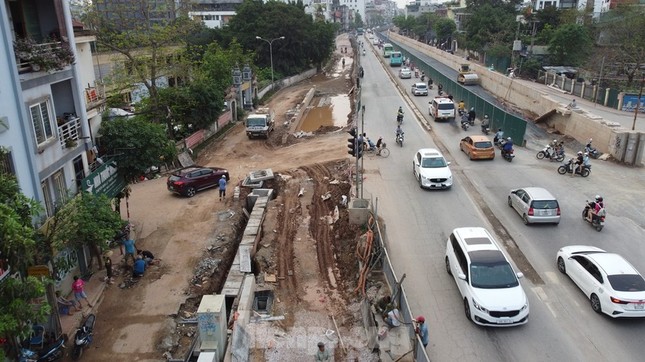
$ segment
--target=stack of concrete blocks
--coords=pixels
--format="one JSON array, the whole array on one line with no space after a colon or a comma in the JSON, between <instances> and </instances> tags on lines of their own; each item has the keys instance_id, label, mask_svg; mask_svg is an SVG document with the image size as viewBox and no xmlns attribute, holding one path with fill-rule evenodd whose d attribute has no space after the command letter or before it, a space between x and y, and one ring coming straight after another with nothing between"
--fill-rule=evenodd
<instances>
[{"instance_id":1,"label":"stack of concrete blocks","mask_svg":"<svg viewBox=\"0 0 645 362\"><path fill-rule=\"evenodd\" d=\"M255 276L252 272L252 261L259 242L262 236L262 224L266 214L267 204L273 195L273 189L254 189L252 193L247 196L248 200L247 204L251 210L247 224L242 235L242 239L239 246L223 288L221 294L236 299L236 314L231 315L237 315L235 323L243 328L249 321L252 314L253 303L255 296ZM225 361L233 361L238 359L231 356L233 340L229 340Z\"/></svg>"}]
</instances>

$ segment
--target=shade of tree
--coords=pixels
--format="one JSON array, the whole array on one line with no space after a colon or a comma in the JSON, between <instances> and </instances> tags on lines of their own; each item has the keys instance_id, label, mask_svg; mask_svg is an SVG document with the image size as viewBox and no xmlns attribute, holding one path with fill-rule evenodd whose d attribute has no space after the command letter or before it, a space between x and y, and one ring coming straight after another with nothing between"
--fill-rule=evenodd
<instances>
[{"instance_id":1,"label":"shade of tree","mask_svg":"<svg viewBox=\"0 0 645 362\"><path fill-rule=\"evenodd\" d=\"M550 58L553 64L562 65L569 65L576 66L584 63L588 57L592 50L593 42L588 30L582 25L576 24L565 24L555 29L551 38L548 44L548 49L550 54Z\"/></svg>"},{"instance_id":2,"label":"shade of tree","mask_svg":"<svg viewBox=\"0 0 645 362\"><path fill-rule=\"evenodd\" d=\"M116 156L119 170L128 181L132 181L144 173L151 166L156 165L175 158L177 153L174 143L167 138L166 133L162 125L150 123L138 117L127 119L122 116L108 121L103 121L99 132L104 153Z\"/></svg>"}]
</instances>

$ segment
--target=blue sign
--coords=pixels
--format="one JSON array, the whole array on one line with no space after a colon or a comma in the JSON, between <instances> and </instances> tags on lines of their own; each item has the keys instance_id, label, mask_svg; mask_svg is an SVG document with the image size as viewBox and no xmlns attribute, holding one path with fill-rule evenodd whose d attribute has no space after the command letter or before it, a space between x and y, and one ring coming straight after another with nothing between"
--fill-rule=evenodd
<instances>
[{"instance_id":1,"label":"blue sign","mask_svg":"<svg viewBox=\"0 0 645 362\"><path fill-rule=\"evenodd\" d=\"M627 94L623 96L622 110L625 111L630 112L634 112L635 110L638 98L638 95L627 95ZM645 96L640 97L640 103L638 107L639 108L638 112L641 113L645 113Z\"/></svg>"}]
</instances>

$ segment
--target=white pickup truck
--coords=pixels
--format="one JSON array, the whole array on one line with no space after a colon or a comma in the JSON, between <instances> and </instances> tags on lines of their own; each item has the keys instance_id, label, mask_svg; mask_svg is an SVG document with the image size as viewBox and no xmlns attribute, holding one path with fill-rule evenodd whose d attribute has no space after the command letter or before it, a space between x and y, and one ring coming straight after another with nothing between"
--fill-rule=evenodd
<instances>
[{"instance_id":1,"label":"white pickup truck","mask_svg":"<svg viewBox=\"0 0 645 362\"><path fill-rule=\"evenodd\" d=\"M246 133L249 139L257 137L262 137L268 139L270 132L274 130L274 112L268 108L258 108L255 112L247 116L245 123L246 129Z\"/></svg>"}]
</instances>

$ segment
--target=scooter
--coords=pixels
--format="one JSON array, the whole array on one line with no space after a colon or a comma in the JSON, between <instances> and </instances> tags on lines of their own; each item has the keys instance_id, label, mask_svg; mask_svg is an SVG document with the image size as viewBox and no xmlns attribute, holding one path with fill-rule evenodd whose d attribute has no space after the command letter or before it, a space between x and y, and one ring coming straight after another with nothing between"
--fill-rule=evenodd
<instances>
[{"instance_id":1,"label":"scooter","mask_svg":"<svg viewBox=\"0 0 645 362\"><path fill-rule=\"evenodd\" d=\"M404 132L401 132L397 134L396 139L396 143L400 145L400 147L403 147L404 137Z\"/></svg>"},{"instance_id":2,"label":"scooter","mask_svg":"<svg viewBox=\"0 0 645 362\"><path fill-rule=\"evenodd\" d=\"M504 144L508 141L504 138L499 139L495 140L494 139L494 144L501 150L503 150Z\"/></svg>"},{"instance_id":3,"label":"scooter","mask_svg":"<svg viewBox=\"0 0 645 362\"><path fill-rule=\"evenodd\" d=\"M46 348L39 352L34 351L29 349L20 349L19 362L50 362L55 361L61 359L64 355L65 342L68 336L65 335L61 335L57 340Z\"/></svg>"},{"instance_id":4,"label":"scooter","mask_svg":"<svg viewBox=\"0 0 645 362\"><path fill-rule=\"evenodd\" d=\"M536 158L538 159L542 159L546 158L551 160L552 161L556 161L560 162L564 161L565 157L564 148L560 147L554 150L550 145L546 145L544 149L540 151L536 154Z\"/></svg>"},{"instance_id":5,"label":"scooter","mask_svg":"<svg viewBox=\"0 0 645 362\"><path fill-rule=\"evenodd\" d=\"M397 116L397 122L399 125L402 124L403 120L403 115L402 113L398 113Z\"/></svg>"},{"instance_id":6,"label":"scooter","mask_svg":"<svg viewBox=\"0 0 645 362\"><path fill-rule=\"evenodd\" d=\"M468 121L463 121L462 119L461 124L461 128L465 131L467 131L470 125Z\"/></svg>"},{"instance_id":7,"label":"scooter","mask_svg":"<svg viewBox=\"0 0 645 362\"><path fill-rule=\"evenodd\" d=\"M514 149L512 149L509 151L504 151L502 148L501 153L502 156L506 161L511 162L515 156L514 153Z\"/></svg>"},{"instance_id":8,"label":"scooter","mask_svg":"<svg viewBox=\"0 0 645 362\"><path fill-rule=\"evenodd\" d=\"M573 172L574 164L574 159L570 158L567 162L560 166L559 166L557 170L559 174L564 175L568 173L572 173ZM582 169L576 169L575 175L576 174L580 175L583 177L588 177L591 171L591 166L589 165L583 165Z\"/></svg>"},{"instance_id":9,"label":"scooter","mask_svg":"<svg viewBox=\"0 0 645 362\"><path fill-rule=\"evenodd\" d=\"M93 338L93 328L96 320L96 316L94 314L90 314L85 320L81 327L76 331L74 343L74 349L72 353L72 359L75 360L79 359L82 356L83 350L86 347L92 342Z\"/></svg>"},{"instance_id":10,"label":"scooter","mask_svg":"<svg viewBox=\"0 0 645 362\"><path fill-rule=\"evenodd\" d=\"M582 213L582 218L599 232L603 229L606 215L606 212L604 208L600 209L596 215L592 214L590 220L587 215L592 212L590 203L587 200L585 207Z\"/></svg>"},{"instance_id":11,"label":"scooter","mask_svg":"<svg viewBox=\"0 0 645 362\"><path fill-rule=\"evenodd\" d=\"M590 139L585 147L585 152L587 152L591 158L597 159L600 155L600 152L595 148L591 146L592 139Z\"/></svg>"},{"instance_id":12,"label":"scooter","mask_svg":"<svg viewBox=\"0 0 645 362\"><path fill-rule=\"evenodd\" d=\"M482 133L486 134L484 135L489 135L490 131L490 128L488 126L482 125L481 128Z\"/></svg>"}]
</instances>

